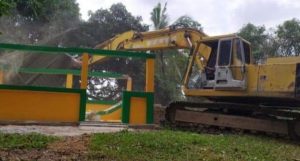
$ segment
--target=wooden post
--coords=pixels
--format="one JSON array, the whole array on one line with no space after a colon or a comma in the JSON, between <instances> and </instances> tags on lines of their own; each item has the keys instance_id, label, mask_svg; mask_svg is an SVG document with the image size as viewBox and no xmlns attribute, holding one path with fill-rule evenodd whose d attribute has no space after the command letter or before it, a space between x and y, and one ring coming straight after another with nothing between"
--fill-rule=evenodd
<instances>
[{"instance_id":1,"label":"wooden post","mask_svg":"<svg viewBox=\"0 0 300 161\"><path fill-rule=\"evenodd\" d=\"M81 74L81 89L85 89L87 88L88 80L88 62L89 58L88 53L84 53L82 57L82 61Z\"/></svg>"},{"instance_id":2,"label":"wooden post","mask_svg":"<svg viewBox=\"0 0 300 161\"><path fill-rule=\"evenodd\" d=\"M146 83L145 92L154 92L154 59L147 59L146 62Z\"/></svg>"}]
</instances>

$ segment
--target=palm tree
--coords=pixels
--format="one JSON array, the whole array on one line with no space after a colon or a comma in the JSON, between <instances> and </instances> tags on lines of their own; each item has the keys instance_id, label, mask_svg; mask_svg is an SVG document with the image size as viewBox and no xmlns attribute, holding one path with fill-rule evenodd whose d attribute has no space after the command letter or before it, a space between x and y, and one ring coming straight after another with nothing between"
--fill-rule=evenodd
<instances>
[{"instance_id":1,"label":"palm tree","mask_svg":"<svg viewBox=\"0 0 300 161\"><path fill-rule=\"evenodd\" d=\"M162 8L161 3L158 3L153 9L151 13L151 19L153 23L154 30L158 30L164 28L168 26L168 17L166 13L167 8L167 4L166 2L162 10ZM161 68L163 75L165 75L164 62L163 57L163 53L164 52L160 51L159 56L160 56L160 60L162 65Z\"/></svg>"},{"instance_id":2,"label":"palm tree","mask_svg":"<svg viewBox=\"0 0 300 161\"><path fill-rule=\"evenodd\" d=\"M161 4L162 3L158 3L153 9L151 13L151 19L153 23L155 31L156 30L161 29L167 27L168 25L168 17L166 13L167 8L165 7L167 7L167 3L165 3L163 10Z\"/></svg>"}]
</instances>

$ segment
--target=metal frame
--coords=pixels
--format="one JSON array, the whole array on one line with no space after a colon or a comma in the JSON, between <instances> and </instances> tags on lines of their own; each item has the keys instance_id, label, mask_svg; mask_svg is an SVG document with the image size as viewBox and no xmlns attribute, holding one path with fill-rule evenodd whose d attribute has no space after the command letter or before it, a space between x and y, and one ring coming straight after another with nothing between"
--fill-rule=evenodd
<instances>
[{"instance_id":1,"label":"metal frame","mask_svg":"<svg viewBox=\"0 0 300 161\"><path fill-rule=\"evenodd\" d=\"M14 44L0 43L0 48L5 49L15 50L30 51L43 52L47 52L48 55L49 53L56 54L60 54L63 52L65 52L71 55L73 55L85 53L89 53L89 55L98 55L102 56L119 57L124 57L141 58L145 59L150 58L155 58L155 55L151 53L139 52L118 51L105 50L86 48L70 48L60 47L40 46L26 45ZM41 54L45 54L43 53L38 53Z\"/></svg>"}]
</instances>

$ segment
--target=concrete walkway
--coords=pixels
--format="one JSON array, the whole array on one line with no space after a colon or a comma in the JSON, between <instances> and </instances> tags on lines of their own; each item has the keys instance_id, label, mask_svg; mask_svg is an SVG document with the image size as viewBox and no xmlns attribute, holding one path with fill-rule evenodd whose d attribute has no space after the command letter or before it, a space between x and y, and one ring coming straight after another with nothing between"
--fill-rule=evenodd
<instances>
[{"instance_id":1,"label":"concrete walkway","mask_svg":"<svg viewBox=\"0 0 300 161\"><path fill-rule=\"evenodd\" d=\"M118 132L129 128L125 125L112 123L113 124L107 123L97 123L93 122L95 123L83 123L78 126L59 126L39 125L0 125L0 133L18 133L22 134L31 133L39 133L47 135L62 136L76 136L84 134L101 133L105 133Z\"/></svg>"}]
</instances>

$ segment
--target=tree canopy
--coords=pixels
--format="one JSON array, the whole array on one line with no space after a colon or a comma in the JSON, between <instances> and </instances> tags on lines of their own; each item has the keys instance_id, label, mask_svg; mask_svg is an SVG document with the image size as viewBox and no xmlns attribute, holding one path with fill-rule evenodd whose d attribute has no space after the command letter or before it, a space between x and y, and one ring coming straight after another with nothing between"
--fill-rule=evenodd
<instances>
[{"instance_id":1,"label":"tree canopy","mask_svg":"<svg viewBox=\"0 0 300 161\"><path fill-rule=\"evenodd\" d=\"M203 29L201 25L198 21L196 21L189 16L185 15L180 17L173 23L173 25L181 27L187 27L196 29L202 31Z\"/></svg>"},{"instance_id":2,"label":"tree canopy","mask_svg":"<svg viewBox=\"0 0 300 161\"><path fill-rule=\"evenodd\" d=\"M239 30L238 35L242 37L250 42L252 47L252 52L255 58L255 59L259 59L263 57L264 54L263 45L265 42L268 36L265 32L266 30L264 26L256 26L250 23L249 23L245 25Z\"/></svg>"},{"instance_id":3,"label":"tree canopy","mask_svg":"<svg viewBox=\"0 0 300 161\"><path fill-rule=\"evenodd\" d=\"M75 0L63 0L65 1L57 0L7 0L6 3L7 5L11 6L7 12L4 12L6 17L1 16L0 21L0 30L3 34L3 39L6 39L6 41L13 41L23 43L37 43L42 40L53 38L53 36L63 32L68 29L72 26L74 26L80 22L80 16L79 9L78 5ZM3 3L3 1L0 2Z\"/></svg>"},{"instance_id":4,"label":"tree canopy","mask_svg":"<svg viewBox=\"0 0 300 161\"><path fill-rule=\"evenodd\" d=\"M15 6L15 2L14 4L13 0L4 0L0 1L0 17L4 15L9 15L11 11Z\"/></svg>"},{"instance_id":5,"label":"tree canopy","mask_svg":"<svg viewBox=\"0 0 300 161\"><path fill-rule=\"evenodd\" d=\"M284 24L279 25L276 31L276 35L278 38L278 43L280 44L279 49L279 53L285 56L296 55L296 56L300 55L300 21L297 19L291 19L293 20L288 20L283 23Z\"/></svg>"},{"instance_id":6,"label":"tree canopy","mask_svg":"<svg viewBox=\"0 0 300 161\"><path fill-rule=\"evenodd\" d=\"M59 18L56 16L60 16L61 17L64 12L64 17L69 18L65 20L71 20L78 19L80 14L79 13L79 9L78 5L75 0L63 0L65 1L57 0L6 0L2 0L4 1L0 1L0 16L5 15L19 15L27 18L28 20L33 21L37 21L48 22L56 18Z\"/></svg>"},{"instance_id":7,"label":"tree canopy","mask_svg":"<svg viewBox=\"0 0 300 161\"><path fill-rule=\"evenodd\" d=\"M90 18L88 20L86 24L86 28L92 35L97 36L97 38L96 42L101 42L106 40L120 33L122 33L129 30L142 31L147 31L148 29L148 25L142 24L142 17L140 16L134 16L129 12L127 10L125 6L121 3L118 3L113 5L108 9L100 9L94 12L90 12L89 14Z\"/></svg>"},{"instance_id":8,"label":"tree canopy","mask_svg":"<svg viewBox=\"0 0 300 161\"><path fill-rule=\"evenodd\" d=\"M300 22L297 18L285 21L274 29L265 30L267 29L263 26L256 26L250 23L247 24L240 29L238 34L247 40L251 42L253 54L256 60L269 56L289 56L293 55L298 56L300 52Z\"/></svg>"}]
</instances>

